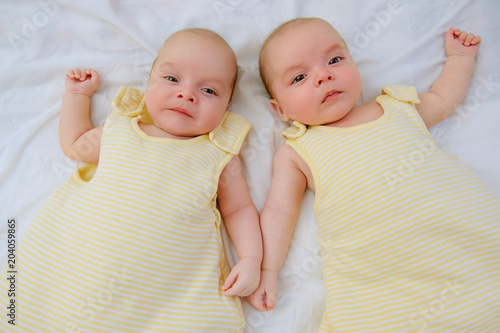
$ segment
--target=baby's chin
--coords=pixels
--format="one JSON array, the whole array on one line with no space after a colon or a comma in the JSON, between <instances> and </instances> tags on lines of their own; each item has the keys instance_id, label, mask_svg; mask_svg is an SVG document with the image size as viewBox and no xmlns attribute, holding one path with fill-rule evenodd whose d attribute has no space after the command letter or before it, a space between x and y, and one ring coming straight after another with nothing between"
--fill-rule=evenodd
<instances>
[{"instance_id":1,"label":"baby's chin","mask_svg":"<svg viewBox=\"0 0 500 333\"><path fill-rule=\"evenodd\" d=\"M202 135L207 134L206 132L200 133L190 130L185 130L177 128L178 129L166 128L153 124L148 124L143 122L139 122L139 125L143 132L148 135L154 137L175 139L182 140L186 140L194 138Z\"/></svg>"},{"instance_id":2,"label":"baby's chin","mask_svg":"<svg viewBox=\"0 0 500 333\"><path fill-rule=\"evenodd\" d=\"M168 132L164 130L168 138L169 137L175 139L183 140L187 140L195 138L210 133L208 132L203 132L183 131L168 131Z\"/></svg>"}]
</instances>

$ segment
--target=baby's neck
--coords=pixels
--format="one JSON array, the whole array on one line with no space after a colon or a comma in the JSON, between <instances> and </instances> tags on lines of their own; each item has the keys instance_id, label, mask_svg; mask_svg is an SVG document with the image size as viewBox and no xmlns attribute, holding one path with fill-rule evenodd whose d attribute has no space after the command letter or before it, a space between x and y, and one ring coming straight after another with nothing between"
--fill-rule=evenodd
<instances>
[{"instance_id":1,"label":"baby's neck","mask_svg":"<svg viewBox=\"0 0 500 333\"><path fill-rule=\"evenodd\" d=\"M323 126L337 127L344 128L356 126L376 120L380 118L384 113L384 111L380 105L374 100L364 105L356 106L341 119L331 123L323 124Z\"/></svg>"},{"instance_id":2,"label":"baby's neck","mask_svg":"<svg viewBox=\"0 0 500 333\"><path fill-rule=\"evenodd\" d=\"M172 139L183 140L187 140L197 137L195 136L184 136L174 135L165 131L162 129L153 124L147 124L139 120L138 124L140 129L147 135L153 137L165 138Z\"/></svg>"}]
</instances>

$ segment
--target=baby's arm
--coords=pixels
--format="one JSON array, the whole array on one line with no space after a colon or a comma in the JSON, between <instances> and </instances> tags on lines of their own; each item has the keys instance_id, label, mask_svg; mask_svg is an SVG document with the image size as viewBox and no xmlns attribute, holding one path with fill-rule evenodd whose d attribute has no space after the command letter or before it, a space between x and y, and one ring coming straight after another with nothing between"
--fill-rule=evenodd
<instances>
[{"instance_id":1,"label":"baby's arm","mask_svg":"<svg viewBox=\"0 0 500 333\"><path fill-rule=\"evenodd\" d=\"M289 145L283 144L277 151L274 161L274 173L267 199L261 214L261 224L263 239L264 255L262 266L261 282L259 287L248 299L249 303L257 309L263 311L271 310L275 307L277 287L277 273L284 263L299 212L300 205L307 183L307 178L296 160L299 156Z\"/></svg>"},{"instance_id":2,"label":"baby's arm","mask_svg":"<svg viewBox=\"0 0 500 333\"><path fill-rule=\"evenodd\" d=\"M456 29L450 28L445 37L445 50L448 57L444 65L441 75L431 87L429 93L419 94L421 103L416 106L418 111L428 128L429 128L448 117L460 104L464 98L468 90L475 63L475 57L481 44L481 38L470 33Z\"/></svg>"},{"instance_id":3,"label":"baby's arm","mask_svg":"<svg viewBox=\"0 0 500 333\"><path fill-rule=\"evenodd\" d=\"M61 148L65 155L80 162L93 163L97 163L99 158L100 145L102 132L102 127L94 128L91 123L89 114L90 112L90 97L96 89L99 83L99 74L93 69L76 70L67 70L65 82L66 92L63 99L61 113L59 123L59 136Z\"/></svg>"},{"instance_id":4,"label":"baby's arm","mask_svg":"<svg viewBox=\"0 0 500 333\"><path fill-rule=\"evenodd\" d=\"M258 213L254 205L249 193L246 181L242 173L240 160L238 156L234 156L221 174L218 189L218 198L219 208L227 230L229 235L235 246L240 261L233 268L222 286L225 296L245 296L249 295L258 287L260 276L260 268L262 257L262 238L260 230Z\"/></svg>"}]
</instances>

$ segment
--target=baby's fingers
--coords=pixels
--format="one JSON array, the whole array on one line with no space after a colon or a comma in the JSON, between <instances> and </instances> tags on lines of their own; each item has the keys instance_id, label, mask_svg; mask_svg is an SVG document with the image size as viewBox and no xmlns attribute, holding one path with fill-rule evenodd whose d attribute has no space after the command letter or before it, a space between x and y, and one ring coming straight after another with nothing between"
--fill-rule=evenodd
<instances>
[{"instance_id":1,"label":"baby's fingers","mask_svg":"<svg viewBox=\"0 0 500 333\"><path fill-rule=\"evenodd\" d=\"M85 77L85 68L83 71L78 68L75 68L74 71L74 78L82 80L82 75L84 79Z\"/></svg>"},{"instance_id":2,"label":"baby's fingers","mask_svg":"<svg viewBox=\"0 0 500 333\"><path fill-rule=\"evenodd\" d=\"M91 69L82 69L81 71L80 80L83 81L87 79L87 77L91 77Z\"/></svg>"},{"instance_id":3,"label":"baby's fingers","mask_svg":"<svg viewBox=\"0 0 500 333\"><path fill-rule=\"evenodd\" d=\"M465 39L465 37L467 34L467 32L459 30L461 29L453 29L453 35L461 40Z\"/></svg>"},{"instance_id":4,"label":"baby's fingers","mask_svg":"<svg viewBox=\"0 0 500 333\"><path fill-rule=\"evenodd\" d=\"M222 287L223 290L226 290L230 288L236 281L238 274L235 270L234 270L230 272L230 273L226 278Z\"/></svg>"},{"instance_id":5,"label":"baby's fingers","mask_svg":"<svg viewBox=\"0 0 500 333\"><path fill-rule=\"evenodd\" d=\"M90 68L92 69L88 69L87 72L93 82L97 84L99 82L100 78L99 74L97 72L94 68Z\"/></svg>"},{"instance_id":6,"label":"baby's fingers","mask_svg":"<svg viewBox=\"0 0 500 333\"><path fill-rule=\"evenodd\" d=\"M247 295L243 293L244 289L240 284L236 283L237 284L232 285L229 289L225 290L223 294L225 296L247 296Z\"/></svg>"},{"instance_id":7,"label":"baby's fingers","mask_svg":"<svg viewBox=\"0 0 500 333\"><path fill-rule=\"evenodd\" d=\"M72 70L68 70L66 73L67 77L75 79L82 81L86 80L87 76L91 76L92 74L90 73L92 73L91 69L84 69L76 68Z\"/></svg>"},{"instance_id":8,"label":"baby's fingers","mask_svg":"<svg viewBox=\"0 0 500 333\"><path fill-rule=\"evenodd\" d=\"M276 293L274 292L269 292L271 293L266 293L266 302L267 310L270 311L274 309L275 305L276 297Z\"/></svg>"},{"instance_id":9,"label":"baby's fingers","mask_svg":"<svg viewBox=\"0 0 500 333\"><path fill-rule=\"evenodd\" d=\"M472 33L467 33L464 40L462 40L462 41L465 46L469 46L471 45L473 40L476 36Z\"/></svg>"},{"instance_id":10,"label":"baby's fingers","mask_svg":"<svg viewBox=\"0 0 500 333\"><path fill-rule=\"evenodd\" d=\"M69 78L74 79L76 74L75 70L78 70L79 72L79 69L70 69L66 71L66 77Z\"/></svg>"},{"instance_id":11,"label":"baby's fingers","mask_svg":"<svg viewBox=\"0 0 500 333\"><path fill-rule=\"evenodd\" d=\"M247 296L247 301L255 308L260 311L268 311L270 310L267 305L266 302L266 296L265 292L262 288L258 288L252 295Z\"/></svg>"},{"instance_id":12,"label":"baby's fingers","mask_svg":"<svg viewBox=\"0 0 500 333\"><path fill-rule=\"evenodd\" d=\"M466 31L462 31L459 29L454 29L453 34L454 36L460 40L463 45L467 46L479 44L481 40L480 36L477 36L473 33L467 33Z\"/></svg>"},{"instance_id":13,"label":"baby's fingers","mask_svg":"<svg viewBox=\"0 0 500 333\"><path fill-rule=\"evenodd\" d=\"M251 293L250 292L247 287L247 285L236 277L236 280L230 282L228 287L224 287L226 286L227 282L223 285L224 295L225 296L240 296L242 297L247 296Z\"/></svg>"},{"instance_id":14,"label":"baby's fingers","mask_svg":"<svg viewBox=\"0 0 500 333\"><path fill-rule=\"evenodd\" d=\"M471 39L470 44L472 45L476 45L481 43L481 37L476 35L473 35L475 36Z\"/></svg>"}]
</instances>

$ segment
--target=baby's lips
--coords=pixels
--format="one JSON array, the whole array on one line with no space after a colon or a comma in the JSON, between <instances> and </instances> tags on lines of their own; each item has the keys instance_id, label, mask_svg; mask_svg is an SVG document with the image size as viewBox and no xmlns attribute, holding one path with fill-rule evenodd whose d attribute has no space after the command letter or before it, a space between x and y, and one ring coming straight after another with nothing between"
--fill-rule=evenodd
<instances>
[{"instance_id":1,"label":"baby's lips","mask_svg":"<svg viewBox=\"0 0 500 333\"><path fill-rule=\"evenodd\" d=\"M327 102L336 98L340 93L340 92L335 90L331 90L326 93L324 98L322 102Z\"/></svg>"}]
</instances>

